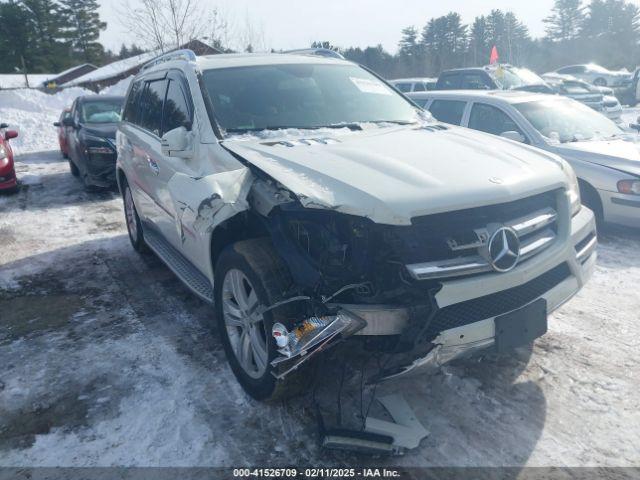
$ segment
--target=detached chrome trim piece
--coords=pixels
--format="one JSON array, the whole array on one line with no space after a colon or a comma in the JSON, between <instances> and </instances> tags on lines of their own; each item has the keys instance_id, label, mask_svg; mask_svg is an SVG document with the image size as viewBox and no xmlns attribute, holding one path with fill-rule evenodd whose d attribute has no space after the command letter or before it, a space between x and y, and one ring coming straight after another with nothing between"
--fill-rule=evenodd
<instances>
[{"instance_id":1,"label":"detached chrome trim piece","mask_svg":"<svg viewBox=\"0 0 640 480\"><path fill-rule=\"evenodd\" d=\"M487 250L487 243L465 245L464 248L469 249L477 247L478 254L450 259L446 259L429 262L405 265L409 273L415 280L424 280L455 277L493 271ZM513 229L521 240L519 263L533 257L552 245L558 236L549 226L557 221L557 213L551 208L545 208L534 212L530 215L516 219L505 224L504 227ZM464 247L450 247L452 251L457 251Z\"/></svg>"}]
</instances>

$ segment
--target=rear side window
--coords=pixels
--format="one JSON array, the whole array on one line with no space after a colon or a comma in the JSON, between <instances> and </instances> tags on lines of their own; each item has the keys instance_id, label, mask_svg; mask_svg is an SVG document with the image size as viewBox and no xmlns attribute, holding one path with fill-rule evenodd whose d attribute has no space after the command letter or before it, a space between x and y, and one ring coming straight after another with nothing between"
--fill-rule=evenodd
<instances>
[{"instance_id":1,"label":"rear side window","mask_svg":"<svg viewBox=\"0 0 640 480\"><path fill-rule=\"evenodd\" d=\"M468 128L477 130L496 135L509 131L515 131L524 136L524 134L513 120L509 116L499 109L490 105L484 104L474 104L470 116Z\"/></svg>"},{"instance_id":2,"label":"rear side window","mask_svg":"<svg viewBox=\"0 0 640 480\"><path fill-rule=\"evenodd\" d=\"M163 107L167 86L167 80L163 79L149 82L148 81L142 94L139 117L139 126L159 137L162 136L163 131L162 126L162 119Z\"/></svg>"},{"instance_id":3,"label":"rear side window","mask_svg":"<svg viewBox=\"0 0 640 480\"><path fill-rule=\"evenodd\" d=\"M442 90L460 89L461 78L461 75L457 74L451 74L447 75L442 75L438 80L437 85L437 89Z\"/></svg>"},{"instance_id":4,"label":"rear side window","mask_svg":"<svg viewBox=\"0 0 640 480\"><path fill-rule=\"evenodd\" d=\"M414 92L425 91L426 91L426 89L424 83L420 82L414 84Z\"/></svg>"},{"instance_id":5,"label":"rear side window","mask_svg":"<svg viewBox=\"0 0 640 480\"><path fill-rule=\"evenodd\" d=\"M434 117L439 121L460 126L466 105L465 101L440 100L435 100L430 107L429 110Z\"/></svg>"},{"instance_id":6,"label":"rear side window","mask_svg":"<svg viewBox=\"0 0 640 480\"><path fill-rule=\"evenodd\" d=\"M174 80L170 80L165 103L164 110L163 132L165 133L181 126L191 130L191 119L187 102L182 88L178 82Z\"/></svg>"},{"instance_id":7,"label":"rear side window","mask_svg":"<svg viewBox=\"0 0 640 480\"><path fill-rule=\"evenodd\" d=\"M400 91L404 93L411 92L412 86L412 84L410 83L399 83L401 84L396 84L395 87Z\"/></svg>"},{"instance_id":8,"label":"rear side window","mask_svg":"<svg viewBox=\"0 0 640 480\"><path fill-rule=\"evenodd\" d=\"M143 88L143 82L138 81L133 84L127 98L123 115L123 120L134 124L138 124L138 118L140 99Z\"/></svg>"}]
</instances>

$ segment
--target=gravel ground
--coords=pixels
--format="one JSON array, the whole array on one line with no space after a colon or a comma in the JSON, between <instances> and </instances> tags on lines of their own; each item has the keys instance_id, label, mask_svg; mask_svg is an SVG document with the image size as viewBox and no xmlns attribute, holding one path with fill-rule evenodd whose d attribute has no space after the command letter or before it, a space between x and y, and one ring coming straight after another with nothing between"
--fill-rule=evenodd
<instances>
[{"instance_id":1,"label":"gravel ground","mask_svg":"<svg viewBox=\"0 0 640 480\"><path fill-rule=\"evenodd\" d=\"M258 404L243 393L228 368L217 333L210 328L212 309L188 292L156 257L136 255L127 241L120 200L115 192L86 194L56 151L19 156L17 169L25 184L17 195L0 195L0 466L138 466L339 465L368 462L368 458L325 452L318 447L311 395L277 405ZM418 448L403 456L376 460L377 465L424 466L640 466L640 342L640 232L609 229L602 234L596 275L580 294L551 317L549 333L535 343L531 358L525 350L506 357L491 356L450 366L434 375L413 377L384 384L377 389L379 394L401 391L430 434ZM345 423L356 422L361 408L359 367L367 356L337 349L323 365L317 399L330 420L335 413L340 365L348 364L343 399ZM365 391L365 408L373 390ZM375 401L372 412L383 415Z\"/></svg>"}]
</instances>

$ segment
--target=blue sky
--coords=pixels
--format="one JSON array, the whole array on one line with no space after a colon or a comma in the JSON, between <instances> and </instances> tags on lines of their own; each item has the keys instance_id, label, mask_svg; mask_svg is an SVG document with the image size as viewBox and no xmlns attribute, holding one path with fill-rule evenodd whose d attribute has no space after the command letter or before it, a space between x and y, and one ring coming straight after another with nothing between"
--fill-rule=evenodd
<instances>
[{"instance_id":1,"label":"blue sky","mask_svg":"<svg viewBox=\"0 0 640 480\"><path fill-rule=\"evenodd\" d=\"M446 14L450 11L459 11L466 23L470 23L476 15L484 14L495 8L512 11L527 24L534 36L541 36L544 32L543 18L549 15L554 0L452 0L446 1L424 0L246 0L200 0L205 5L216 5L235 25L242 25L249 19L255 30L261 31L266 47L280 49L306 47L314 40L329 40L339 46L366 46L380 43L388 50L395 52L402 28L411 25L422 27L429 18ZM100 38L109 48L116 49L124 42L131 43L135 38L119 23L117 11L124 0L100 0L102 18L110 25ZM135 4L136 0L126 0L128 4Z\"/></svg>"}]
</instances>

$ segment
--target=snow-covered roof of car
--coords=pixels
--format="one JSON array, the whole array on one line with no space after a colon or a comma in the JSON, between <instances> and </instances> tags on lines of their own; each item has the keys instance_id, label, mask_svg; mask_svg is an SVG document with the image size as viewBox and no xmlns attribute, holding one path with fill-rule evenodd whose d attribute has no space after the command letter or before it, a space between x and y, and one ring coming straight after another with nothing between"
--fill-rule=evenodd
<instances>
[{"instance_id":1,"label":"snow-covered roof of car","mask_svg":"<svg viewBox=\"0 0 640 480\"><path fill-rule=\"evenodd\" d=\"M415 92L406 94L411 98L416 98L420 99L435 98L462 99L467 100L492 98L505 101L507 103L521 103L538 100L545 98L559 98L558 96L531 92L510 90L492 90L488 91L482 90L440 90L442 91L420 92Z\"/></svg>"},{"instance_id":2,"label":"snow-covered roof of car","mask_svg":"<svg viewBox=\"0 0 640 480\"><path fill-rule=\"evenodd\" d=\"M334 64L341 65L351 63L344 60L313 55L301 55L281 53L273 53L261 54L263 53L249 54L246 53L242 54L222 54L202 56L197 57L197 63L199 67L204 70L220 68L224 68L265 65L290 64Z\"/></svg>"}]
</instances>

